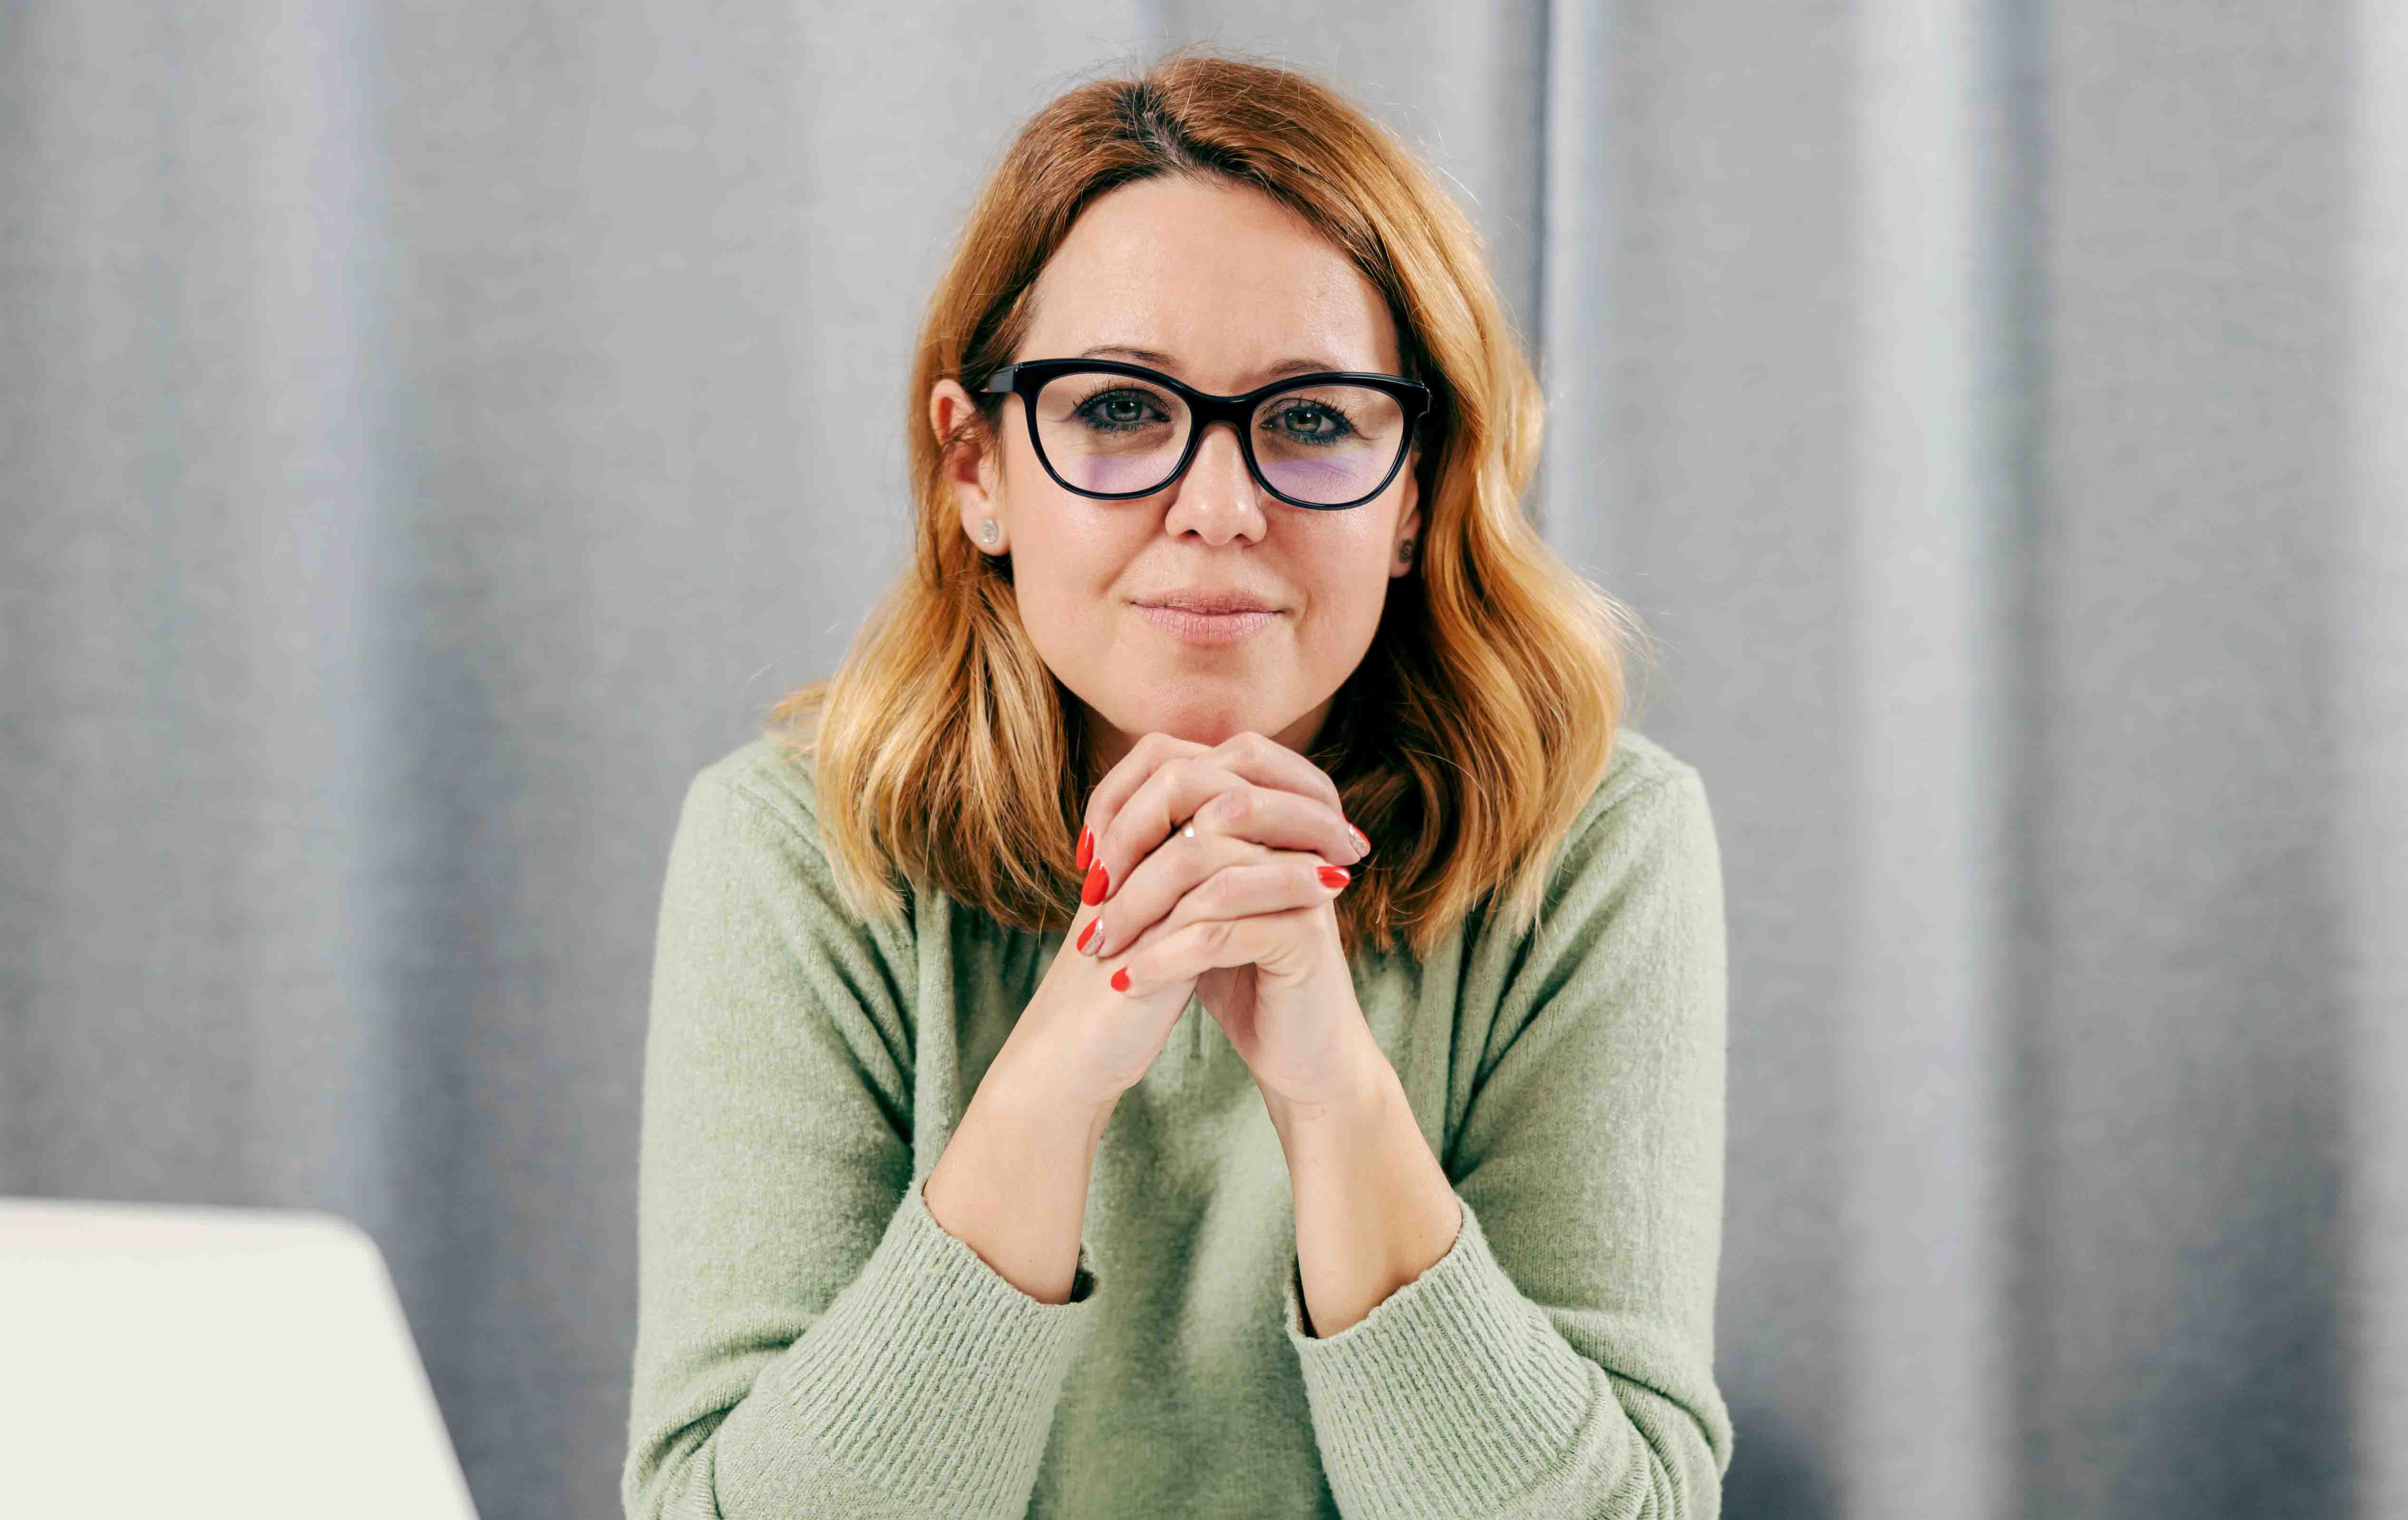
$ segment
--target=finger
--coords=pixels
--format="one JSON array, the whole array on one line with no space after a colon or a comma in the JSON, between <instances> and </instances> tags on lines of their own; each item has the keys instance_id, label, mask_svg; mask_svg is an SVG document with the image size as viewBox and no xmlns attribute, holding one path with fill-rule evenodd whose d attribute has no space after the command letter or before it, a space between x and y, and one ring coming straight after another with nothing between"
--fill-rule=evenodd
<instances>
[{"instance_id":1,"label":"finger","mask_svg":"<svg viewBox=\"0 0 2408 1520\"><path fill-rule=\"evenodd\" d=\"M1246 731L1211 748L1158 732L1145 734L1096 786L1084 810L1084 829L1093 848L1099 850L1115 819L1135 795L1168 760L1211 758L1231 773L1262 785L1324 800L1337 819L1339 837L1350 838L1338 788L1326 773L1301 754L1256 732ZM1118 882L1145 851L1123 852L1104 867L1108 882ZM1366 839L1361 850L1333 852L1331 859L1356 859L1369 851ZM1167 821L1179 822L1193 815L1193 806Z\"/></svg>"},{"instance_id":2,"label":"finger","mask_svg":"<svg viewBox=\"0 0 2408 1520\"><path fill-rule=\"evenodd\" d=\"M1341 832L1345 825L1341 796L1334 782L1306 756L1259 733L1249 731L1235 735L1215 748L1215 754L1227 768L1262 786L1282 790L1323 802L1339 819Z\"/></svg>"},{"instance_id":3,"label":"finger","mask_svg":"<svg viewBox=\"0 0 2408 1520\"><path fill-rule=\"evenodd\" d=\"M1317 905L1239 917L1197 920L1167 934L1158 943L1139 948L1111 978L1111 985L1131 997L1142 997L1164 986L1192 981L1209 969L1253 965L1273 976L1295 975L1306 968L1306 927Z\"/></svg>"},{"instance_id":4,"label":"finger","mask_svg":"<svg viewBox=\"0 0 2408 1520\"><path fill-rule=\"evenodd\" d=\"M1159 923L1185 897L1227 868L1256 863L1262 851L1245 841L1198 828L1192 835L1182 830L1142 856L1127 872L1125 882L1115 876L1110 894L1097 906L1097 928L1085 952L1101 958L1135 941L1139 935Z\"/></svg>"},{"instance_id":5,"label":"finger","mask_svg":"<svg viewBox=\"0 0 2408 1520\"><path fill-rule=\"evenodd\" d=\"M1274 743L1272 748L1300 763L1320 784L1303 793L1282 786L1280 781L1296 779L1294 768L1252 750L1228 757L1219 752L1168 759L1147 777L1095 834L1093 858L1104 867L1106 897L1185 822L1277 849L1311 850L1332 861L1353 864L1368 853L1368 844L1345 819L1326 774Z\"/></svg>"},{"instance_id":6,"label":"finger","mask_svg":"<svg viewBox=\"0 0 2408 1520\"><path fill-rule=\"evenodd\" d=\"M1101 905L1082 904L1073 909L1073 916L1066 934L1075 953L1090 955L1097 954L1097 938L1103 931Z\"/></svg>"},{"instance_id":7,"label":"finger","mask_svg":"<svg viewBox=\"0 0 2408 1520\"><path fill-rule=\"evenodd\" d=\"M1219 776L1227 787L1197 804L1188 779L1199 759L1168 763L1118 816L1098 853L1113 882L1100 905L1107 924L1090 950L1106 954L1171 911L1175 905L1232 867L1284 858L1307 869L1331 863L1352 863L1361 856L1340 822L1318 801ZM1184 827L1158 822L1164 812L1182 814L1194 812ZM1108 862L1133 858L1124 880ZM1155 786L1173 799L1166 806L1153 800Z\"/></svg>"},{"instance_id":8,"label":"finger","mask_svg":"<svg viewBox=\"0 0 2408 1520\"><path fill-rule=\"evenodd\" d=\"M1083 812L1083 830L1091 842L1099 840L1107 822L1147 778L1163 763L1174 757L1206 753L1210 747L1154 730L1140 738L1127 753L1097 782L1089 795Z\"/></svg>"},{"instance_id":9,"label":"finger","mask_svg":"<svg viewBox=\"0 0 2408 1520\"><path fill-rule=\"evenodd\" d=\"M1089 942L1090 952L1102 958L1141 949L1198 921L1277 912L1298 907L1312 907L1336 897L1351 882L1351 873L1311 853L1283 853L1269 859L1226 866L1211 872L1152 916L1141 916L1135 896L1147 868L1141 866L1129 889L1130 899L1111 922L1102 924Z\"/></svg>"}]
</instances>

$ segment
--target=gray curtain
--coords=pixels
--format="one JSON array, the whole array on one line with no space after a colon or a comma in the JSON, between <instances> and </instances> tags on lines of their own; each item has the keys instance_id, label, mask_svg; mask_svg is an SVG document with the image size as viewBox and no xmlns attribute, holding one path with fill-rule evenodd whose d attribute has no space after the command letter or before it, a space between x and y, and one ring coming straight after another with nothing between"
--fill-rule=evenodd
<instances>
[{"instance_id":1,"label":"gray curtain","mask_svg":"<svg viewBox=\"0 0 2408 1520\"><path fill-rule=\"evenodd\" d=\"M632 1325L635 1129L653 914L678 796L780 691L831 667L904 541L900 385L916 313L972 191L1018 119L1078 77L1132 52L1204 36L1326 70L1419 144L1478 221L1555 409L1535 510L1553 541L1668 643L1635 722L1704 771L1724 842L1733 944L1729 1168L1717 1349L1738 1430L1727 1514L1869 1517L2408 1514L2408 22L2398 5L2057 0L803 7L538 4L174 7L52 0L0 14L0 1192L332 1208L381 1242L486 1516L616 1513Z\"/></svg>"}]
</instances>

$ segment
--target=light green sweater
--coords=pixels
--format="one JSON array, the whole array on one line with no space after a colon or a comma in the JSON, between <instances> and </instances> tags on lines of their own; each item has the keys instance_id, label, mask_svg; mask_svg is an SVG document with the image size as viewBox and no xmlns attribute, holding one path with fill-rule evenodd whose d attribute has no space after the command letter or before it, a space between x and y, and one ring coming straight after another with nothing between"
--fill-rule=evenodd
<instances>
[{"instance_id":1,"label":"light green sweater","mask_svg":"<svg viewBox=\"0 0 2408 1520\"><path fill-rule=\"evenodd\" d=\"M685 796L665 872L644 1068L638 1193L639 1298L623 1498L629 1517L1714 1517L1734 1434L1712 1371L1725 1143L1726 943L1719 849L1698 772L1626 725L1608 773L1556 854L1544 919L1526 936L1487 931L1477 912L1428 957L1366 952L1354 968L1359 1002L1464 1208L1448 1254L1340 1334L1318 1340L1302 1330L1289 1175L1259 1089L1214 1021L1192 999L1145 1078L1124 1094L1098 1145L1071 1300L1049 1305L1021 1292L933 1219L920 1188L1063 938L1011 930L933 890L913 895L907 925L864 924L843 910L820 843L810 776L758 738L701 770Z\"/></svg>"}]
</instances>

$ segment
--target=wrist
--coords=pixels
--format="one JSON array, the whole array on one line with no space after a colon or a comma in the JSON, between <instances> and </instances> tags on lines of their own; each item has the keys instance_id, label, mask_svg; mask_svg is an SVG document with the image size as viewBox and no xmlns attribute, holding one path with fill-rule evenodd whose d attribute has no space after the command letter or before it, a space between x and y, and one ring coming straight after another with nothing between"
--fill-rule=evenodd
<instances>
[{"instance_id":1,"label":"wrist","mask_svg":"<svg viewBox=\"0 0 2408 1520\"><path fill-rule=\"evenodd\" d=\"M1265 1105L1283 1142L1291 1133L1317 1126L1353 1126L1381 1113L1393 1094L1399 1094L1402 1087L1393 1067L1366 1028L1341 1069L1340 1075L1326 1090L1307 1097L1286 1097L1263 1089Z\"/></svg>"},{"instance_id":2,"label":"wrist","mask_svg":"<svg viewBox=\"0 0 2408 1520\"><path fill-rule=\"evenodd\" d=\"M1023 1125L1067 1135L1083 1135L1091 1141L1099 1138L1117 1105L1121 1094L1083 1094L1073 1089L1057 1078L1063 1064L1038 1058L1017 1031L997 1053L971 1102L982 1101Z\"/></svg>"}]
</instances>

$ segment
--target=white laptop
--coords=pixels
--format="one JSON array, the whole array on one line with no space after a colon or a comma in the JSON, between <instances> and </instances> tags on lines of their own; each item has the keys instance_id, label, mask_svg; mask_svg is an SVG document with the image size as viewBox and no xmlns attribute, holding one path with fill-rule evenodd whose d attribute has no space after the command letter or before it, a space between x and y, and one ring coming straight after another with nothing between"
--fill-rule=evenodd
<instances>
[{"instance_id":1,"label":"white laptop","mask_svg":"<svg viewBox=\"0 0 2408 1520\"><path fill-rule=\"evenodd\" d=\"M364 1229L327 1212L0 1197L0 1509L22 1515L72 1515L93 1520L217 1516L475 1520L472 1499L380 1252Z\"/></svg>"}]
</instances>

